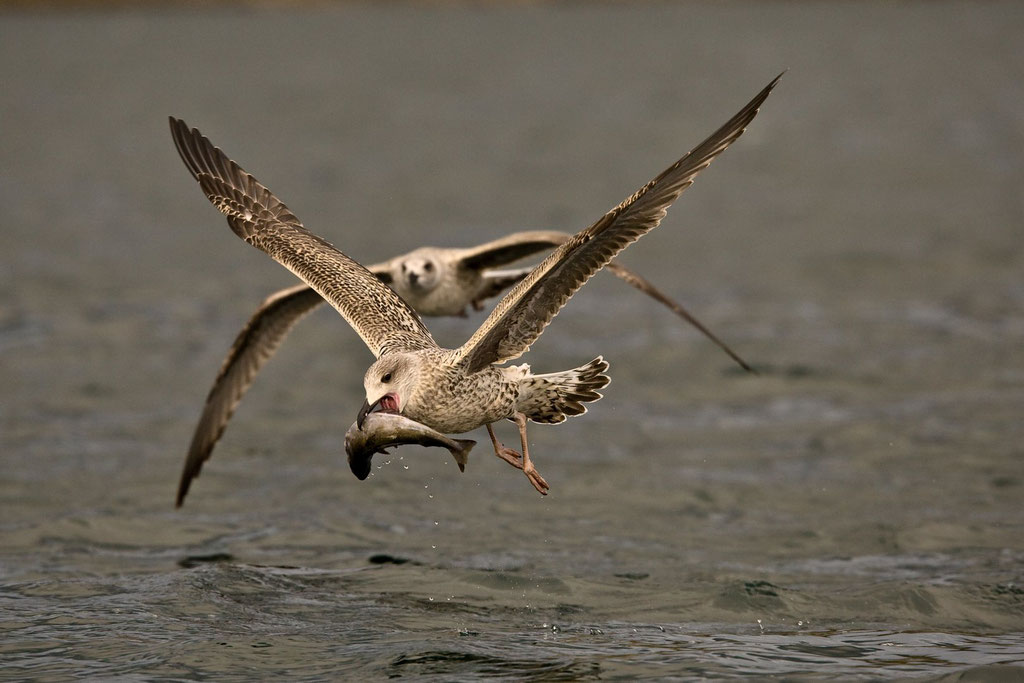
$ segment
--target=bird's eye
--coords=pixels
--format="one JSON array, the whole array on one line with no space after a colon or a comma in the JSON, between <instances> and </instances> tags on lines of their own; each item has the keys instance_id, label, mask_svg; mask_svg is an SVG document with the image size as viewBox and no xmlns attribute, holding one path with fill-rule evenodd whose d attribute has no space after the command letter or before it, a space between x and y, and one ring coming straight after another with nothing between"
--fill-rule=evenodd
<instances>
[{"instance_id":1,"label":"bird's eye","mask_svg":"<svg viewBox=\"0 0 1024 683\"><path fill-rule=\"evenodd\" d=\"M391 381L392 377L392 373L388 372L381 378L382 383L388 383Z\"/></svg>"},{"instance_id":2,"label":"bird's eye","mask_svg":"<svg viewBox=\"0 0 1024 683\"><path fill-rule=\"evenodd\" d=\"M401 266L402 272L406 272L408 271L408 267L406 263L402 263Z\"/></svg>"},{"instance_id":3,"label":"bird's eye","mask_svg":"<svg viewBox=\"0 0 1024 683\"><path fill-rule=\"evenodd\" d=\"M434 266L432 262L427 262L424 267L427 272L429 272L433 270Z\"/></svg>"}]
</instances>

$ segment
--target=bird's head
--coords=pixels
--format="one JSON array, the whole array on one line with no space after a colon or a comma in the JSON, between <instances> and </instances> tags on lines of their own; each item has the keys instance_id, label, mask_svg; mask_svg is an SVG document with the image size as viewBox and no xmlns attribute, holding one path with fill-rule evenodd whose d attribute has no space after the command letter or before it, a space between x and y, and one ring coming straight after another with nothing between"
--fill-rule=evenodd
<instances>
[{"instance_id":1,"label":"bird's head","mask_svg":"<svg viewBox=\"0 0 1024 683\"><path fill-rule=\"evenodd\" d=\"M378 405L383 412L400 413L404 410L417 382L421 360L416 355L408 353L399 353L385 356L377 360L367 371L364 377L364 386L366 393L366 398L357 418L357 423L360 430L366 416Z\"/></svg>"},{"instance_id":2,"label":"bird's head","mask_svg":"<svg viewBox=\"0 0 1024 683\"><path fill-rule=\"evenodd\" d=\"M437 258L424 254L418 254L414 252L401 262L399 275L403 284L411 290L423 293L431 291L440 284L443 265Z\"/></svg>"}]
</instances>

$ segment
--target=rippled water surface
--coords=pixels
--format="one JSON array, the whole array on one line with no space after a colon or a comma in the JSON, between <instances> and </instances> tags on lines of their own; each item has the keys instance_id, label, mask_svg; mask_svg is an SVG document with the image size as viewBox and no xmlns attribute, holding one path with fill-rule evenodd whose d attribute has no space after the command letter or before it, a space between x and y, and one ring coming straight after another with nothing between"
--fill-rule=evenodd
<instances>
[{"instance_id":1,"label":"rippled water surface","mask_svg":"<svg viewBox=\"0 0 1024 683\"><path fill-rule=\"evenodd\" d=\"M2 14L0 20L2 245L0 265L0 678L143 680L288 678L581 679L780 677L1016 681L1024 677L1024 146L1024 7L1015 3L739 3L642 6L413 6ZM614 381L586 416L556 427L531 426L531 450L553 491L542 500L520 475L489 454L485 431L463 475L443 452L407 447L377 460L363 483L349 473L341 441L362 400L361 377L372 357L342 320L326 309L302 323L255 384L181 510L172 508L178 472L205 393L237 329L264 295L293 282L289 273L232 235L177 160L165 124L170 113L199 127L284 199L306 225L361 261L375 261L423 244L467 246L525 227L582 228L678 158L786 67L788 73L746 135L697 181L658 228L621 259L679 299L761 370L752 377L654 303L603 274L580 292L525 358L538 372L573 367L603 353ZM483 317L428 321L441 343L459 345Z\"/></svg>"}]
</instances>

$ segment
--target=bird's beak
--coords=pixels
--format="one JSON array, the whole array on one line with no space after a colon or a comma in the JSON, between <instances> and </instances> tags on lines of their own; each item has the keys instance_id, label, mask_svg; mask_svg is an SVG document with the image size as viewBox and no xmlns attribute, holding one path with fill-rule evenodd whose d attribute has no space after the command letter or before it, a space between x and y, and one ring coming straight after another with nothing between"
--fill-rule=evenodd
<instances>
[{"instance_id":1,"label":"bird's beak","mask_svg":"<svg viewBox=\"0 0 1024 683\"><path fill-rule=\"evenodd\" d=\"M357 427L361 430L366 417L379 403L383 397L379 398L371 404L368 400L364 399L364 402L357 416Z\"/></svg>"}]
</instances>

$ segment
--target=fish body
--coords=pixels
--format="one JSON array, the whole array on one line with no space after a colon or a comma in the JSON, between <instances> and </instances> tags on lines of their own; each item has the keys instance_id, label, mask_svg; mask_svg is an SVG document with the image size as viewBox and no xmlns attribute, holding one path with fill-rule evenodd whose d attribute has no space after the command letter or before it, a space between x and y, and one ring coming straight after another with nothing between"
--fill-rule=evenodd
<instances>
[{"instance_id":1,"label":"fish body","mask_svg":"<svg viewBox=\"0 0 1024 683\"><path fill-rule=\"evenodd\" d=\"M427 447L442 447L448 449L459 467L460 471L464 471L469 452L476 443L474 440L454 439L400 414L384 412L373 412L366 415L361 430L357 423L353 423L345 434L345 447L351 470L359 480L364 480L370 472L372 456L377 453L386 453L386 447L408 444L417 444Z\"/></svg>"}]
</instances>

